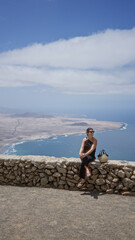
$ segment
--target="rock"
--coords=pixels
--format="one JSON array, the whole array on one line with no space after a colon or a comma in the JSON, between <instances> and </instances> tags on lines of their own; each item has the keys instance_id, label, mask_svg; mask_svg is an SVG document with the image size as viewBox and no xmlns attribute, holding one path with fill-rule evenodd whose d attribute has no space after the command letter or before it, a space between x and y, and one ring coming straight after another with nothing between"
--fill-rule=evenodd
<instances>
[{"instance_id":1,"label":"rock","mask_svg":"<svg viewBox=\"0 0 135 240\"><path fill-rule=\"evenodd\" d=\"M78 181L80 178L78 175L74 175L74 179Z\"/></svg>"},{"instance_id":2,"label":"rock","mask_svg":"<svg viewBox=\"0 0 135 240\"><path fill-rule=\"evenodd\" d=\"M67 174L67 177L73 179L73 175Z\"/></svg>"},{"instance_id":3,"label":"rock","mask_svg":"<svg viewBox=\"0 0 135 240\"><path fill-rule=\"evenodd\" d=\"M49 182L53 182L54 181L54 177L53 176L49 176L49 180L48 178Z\"/></svg>"},{"instance_id":4,"label":"rock","mask_svg":"<svg viewBox=\"0 0 135 240\"><path fill-rule=\"evenodd\" d=\"M99 173L98 169L94 169L93 171L92 169L92 175L97 175Z\"/></svg>"},{"instance_id":5,"label":"rock","mask_svg":"<svg viewBox=\"0 0 135 240\"><path fill-rule=\"evenodd\" d=\"M50 170L46 169L45 170L44 172L48 175L51 176L52 174Z\"/></svg>"},{"instance_id":6,"label":"rock","mask_svg":"<svg viewBox=\"0 0 135 240\"><path fill-rule=\"evenodd\" d=\"M0 181L1 183L4 179L4 176L0 176Z\"/></svg>"},{"instance_id":7,"label":"rock","mask_svg":"<svg viewBox=\"0 0 135 240\"><path fill-rule=\"evenodd\" d=\"M113 181L115 183L116 183L120 180L118 178L114 178Z\"/></svg>"},{"instance_id":8,"label":"rock","mask_svg":"<svg viewBox=\"0 0 135 240\"><path fill-rule=\"evenodd\" d=\"M104 174L102 175L97 176L100 178L106 178L106 175Z\"/></svg>"},{"instance_id":9,"label":"rock","mask_svg":"<svg viewBox=\"0 0 135 240\"><path fill-rule=\"evenodd\" d=\"M42 169L45 168L45 164L40 164L39 166L38 164L38 169Z\"/></svg>"},{"instance_id":10,"label":"rock","mask_svg":"<svg viewBox=\"0 0 135 240\"><path fill-rule=\"evenodd\" d=\"M57 178L61 177L61 174L57 172L56 172L52 175Z\"/></svg>"},{"instance_id":11,"label":"rock","mask_svg":"<svg viewBox=\"0 0 135 240\"><path fill-rule=\"evenodd\" d=\"M36 171L37 168L33 166L31 169L32 172Z\"/></svg>"},{"instance_id":12,"label":"rock","mask_svg":"<svg viewBox=\"0 0 135 240\"><path fill-rule=\"evenodd\" d=\"M91 178L93 181L97 181L96 180L98 177L98 175L92 175Z\"/></svg>"},{"instance_id":13,"label":"rock","mask_svg":"<svg viewBox=\"0 0 135 240\"><path fill-rule=\"evenodd\" d=\"M30 182L26 185L29 186L33 186L33 182Z\"/></svg>"},{"instance_id":14,"label":"rock","mask_svg":"<svg viewBox=\"0 0 135 240\"><path fill-rule=\"evenodd\" d=\"M104 185L105 183L105 179L99 178L101 179L97 179L96 182L97 185Z\"/></svg>"},{"instance_id":15,"label":"rock","mask_svg":"<svg viewBox=\"0 0 135 240\"><path fill-rule=\"evenodd\" d=\"M88 189L89 190L93 190L94 188L95 187L91 184L87 184L86 186Z\"/></svg>"},{"instance_id":16,"label":"rock","mask_svg":"<svg viewBox=\"0 0 135 240\"><path fill-rule=\"evenodd\" d=\"M70 175L74 175L74 172L72 171L68 171L69 176Z\"/></svg>"},{"instance_id":17,"label":"rock","mask_svg":"<svg viewBox=\"0 0 135 240\"><path fill-rule=\"evenodd\" d=\"M121 193L123 194L121 195L126 196L135 196L135 192L125 191Z\"/></svg>"},{"instance_id":18,"label":"rock","mask_svg":"<svg viewBox=\"0 0 135 240\"><path fill-rule=\"evenodd\" d=\"M58 189L63 189L64 188L63 185L58 185Z\"/></svg>"},{"instance_id":19,"label":"rock","mask_svg":"<svg viewBox=\"0 0 135 240\"><path fill-rule=\"evenodd\" d=\"M123 167L123 170L126 171L132 172L132 169L128 167Z\"/></svg>"},{"instance_id":20,"label":"rock","mask_svg":"<svg viewBox=\"0 0 135 240\"><path fill-rule=\"evenodd\" d=\"M132 173L132 172L125 171L126 177L129 178L131 177Z\"/></svg>"},{"instance_id":21,"label":"rock","mask_svg":"<svg viewBox=\"0 0 135 240\"><path fill-rule=\"evenodd\" d=\"M95 189L97 189L98 191L102 191L101 190L100 186L95 185Z\"/></svg>"},{"instance_id":22,"label":"rock","mask_svg":"<svg viewBox=\"0 0 135 240\"><path fill-rule=\"evenodd\" d=\"M135 175L135 169L133 172L133 175Z\"/></svg>"},{"instance_id":23,"label":"rock","mask_svg":"<svg viewBox=\"0 0 135 240\"><path fill-rule=\"evenodd\" d=\"M131 178L131 180L135 180L135 175L132 175Z\"/></svg>"},{"instance_id":24,"label":"rock","mask_svg":"<svg viewBox=\"0 0 135 240\"><path fill-rule=\"evenodd\" d=\"M78 169L77 169L74 167L72 167L72 171L75 173L78 173Z\"/></svg>"},{"instance_id":25,"label":"rock","mask_svg":"<svg viewBox=\"0 0 135 240\"><path fill-rule=\"evenodd\" d=\"M113 177L111 175L107 175L107 179L110 181L114 180L113 179Z\"/></svg>"},{"instance_id":26,"label":"rock","mask_svg":"<svg viewBox=\"0 0 135 240\"><path fill-rule=\"evenodd\" d=\"M16 177L17 182L20 182L21 181L21 177L19 176Z\"/></svg>"},{"instance_id":27,"label":"rock","mask_svg":"<svg viewBox=\"0 0 135 240\"><path fill-rule=\"evenodd\" d=\"M99 168L100 173L103 175L107 174L107 171L105 169Z\"/></svg>"},{"instance_id":28,"label":"rock","mask_svg":"<svg viewBox=\"0 0 135 240\"><path fill-rule=\"evenodd\" d=\"M66 168L61 168L57 166L57 169L59 173L66 173L67 172Z\"/></svg>"},{"instance_id":29,"label":"rock","mask_svg":"<svg viewBox=\"0 0 135 240\"><path fill-rule=\"evenodd\" d=\"M111 194L113 194L113 189L108 189L107 188L106 193Z\"/></svg>"},{"instance_id":30,"label":"rock","mask_svg":"<svg viewBox=\"0 0 135 240\"><path fill-rule=\"evenodd\" d=\"M61 180L58 182L58 185L63 185L67 182Z\"/></svg>"},{"instance_id":31,"label":"rock","mask_svg":"<svg viewBox=\"0 0 135 240\"><path fill-rule=\"evenodd\" d=\"M67 183L70 187L74 187L76 185L74 183L67 181Z\"/></svg>"},{"instance_id":32,"label":"rock","mask_svg":"<svg viewBox=\"0 0 135 240\"><path fill-rule=\"evenodd\" d=\"M124 178L122 182L123 182L124 186L128 188L132 188L134 184L135 183L131 180L127 178Z\"/></svg>"},{"instance_id":33,"label":"rock","mask_svg":"<svg viewBox=\"0 0 135 240\"><path fill-rule=\"evenodd\" d=\"M41 179L41 186L46 186L48 182L47 177L45 177Z\"/></svg>"},{"instance_id":34,"label":"rock","mask_svg":"<svg viewBox=\"0 0 135 240\"><path fill-rule=\"evenodd\" d=\"M72 170L72 167L70 166L68 166L68 171Z\"/></svg>"},{"instance_id":35,"label":"rock","mask_svg":"<svg viewBox=\"0 0 135 240\"><path fill-rule=\"evenodd\" d=\"M66 180L66 176L62 176L61 179L62 180L66 181L64 180Z\"/></svg>"},{"instance_id":36,"label":"rock","mask_svg":"<svg viewBox=\"0 0 135 240\"><path fill-rule=\"evenodd\" d=\"M55 166L47 164L45 167L47 169L51 170L55 168Z\"/></svg>"},{"instance_id":37,"label":"rock","mask_svg":"<svg viewBox=\"0 0 135 240\"><path fill-rule=\"evenodd\" d=\"M102 191L106 192L107 188L107 185L102 185L101 188Z\"/></svg>"},{"instance_id":38,"label":"rock","mask_svg":"<svg viewBox=\"0 0 135 240\"><path fill-rule=\"evenodd\" d=\"M28 183L29 181L29 179L27 178L25 178L25 182Z\"/></svg>"},{"instance_id":39,"label":"rock","mask_svg":"<svg viewBox=\"0 0 135 240\"><path fill-rule=\"evenodd\" d=\"M113 188L114 189L117 185L117 183L112 182L111 184L111 188Z\"/></svg>"},{"instance_id":40,"label":"rock","mask_svg":"<svg viewBox=\"0 0 135 240\"><path fill-rule=\"evenodd\" d=\"M121 183L117 185L119 186L116 187L117 190L122 190L123 188L123 184Z\"/></svg>"},{"instance_id":41,"label":"rock","mask_svg":"<svg viewBox=\"0 0 135 240\"><path fill-rule=\"evenodd\" d=\"M118 175L118 171L120 170L116 169L115 168L114 172L116 176Z\"/></svg>"},{"instance_id":42,"label":"rock","mask_svg":"<svg viewBox=\"0 0 135 240\"><path fill-rule=\"evenodd\" d=\"M77 183L78 181L74 179L72 179L66 178L66 181L74 183Z\"/></svg>"},{"instance_id":43,"label":"rock","mask_svg":"<svg viewBox=\"0 0 135 240\"><path fill-rule=\"evenodd\" d=\"M33 185L36 186L36 181L37 180L33 179Z\"/></svg>"},{"instance_id":44,"label":"rock","mask_svg":"<svg viewBox=\"0 0 135 240\"><path fill-rule=\"evenodd\" d=\"M121 170L118 171L118 175L120 178L124 178L125 176L125 172Z\"/></svg>"},{"instance_id":45,"label":"rock","mask_svg":"<svg viewBox=\"0 0 135 240\"><path fill-rule=\"evenodd\" d=\"M9 161L5 161L4 164L4 166L10 166L10 162Z\"/></svg>"},{"instance_id":46,"label":"rock","mask_svg":"<svg viewBox=\"0 0 135 240\"><path fill-rule=\"evenodd\" d=\"M45 174L43 173L39 173L39 174L41 178L45 177Z\"/></svg>"},{"instance_id":47,"label":"rock","mask_svg":"<svg viewBox=\"0 0 135 240\"><path fill-rule=\"evenodd\" d=\"M57 182L53 182L54 187L57 188L58 187L58 183Z\"/></svg>"},{"instance_id":48,"label":"rock","mask_svg":"<svg viewBox=\"0 0 135 240\"><path fill-rule=\"evenodd\" d=\"M115 194L119 194L119 191L117 190L114 191Z\"/></svg>"},{"instance_id":49,"label":"rock","mask_svg":"<svg viewBox=\"0 0 135 240\"><path fill-rule=\"evenodd\" d=\"M16 177L13 175L6 175L6 179L7 178L11 180L15 180Z\"/></svg>"},{"instance_id":50,"label":"rock","mask_svg":"<svg viewBox=\"0 0 135 240\"><path fill-rule=\"evenodd\" d=\"M113 178L117 177L113 172L110 172L109 176L110 174Z\"/></svg>"},{"instance_id":51,"label":"rock","mask_svg":"<svg viewBox=\"0 0 135 240\"><path fill-rule=\"evenodd\" d=\"M25 164L25 168L31 169L29 168L31 168L31 164L27 164L26 166Z\"/></svg>"},{"instance_id":52,"label":"rock","mask_svg":"<svg viewBox=\"0 0 135 240\"><path fill-rule=\"evenodd\" d=\"M66 186L65 184L64 189L68 190L69 188L67 184Z\"/></svg>"},{"instance_id":53,"label":"rock","mask_svg":"<svg viewBox=\"0 0 135 240\"><path fill-rule=\"evenodd\" d=\"M16 171L18 168L17 164L13 169Z\"/></svg>"}]
</instances>

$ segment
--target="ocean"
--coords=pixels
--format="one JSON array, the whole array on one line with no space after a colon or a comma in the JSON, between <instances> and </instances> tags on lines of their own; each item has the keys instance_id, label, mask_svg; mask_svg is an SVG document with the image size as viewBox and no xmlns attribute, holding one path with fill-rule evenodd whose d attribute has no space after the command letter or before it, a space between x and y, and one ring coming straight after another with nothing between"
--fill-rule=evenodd
<instances>
[{"instance_id":1,"label":"ocean","mask_svg":"<svg viewBox=\"0 0 135 240\"><path fill-rule=\"evenodd\" d=\"M108 119L104 114L104 120L102 115L96 117L97 120L116 121L125 123L123 129L103 131L101 132L95 132L94 136L97 138L98 143L96 151L96 159L99 152L103 149L108 153L110 160L118 160L135 161L135 125L134 116L129 112L124 118L122 114L117 114L117 116L112 115L108 115ZM26 141L21 143L17 143L10 146L2 151L2 153L10 155L42 155L60 157L79 157L79 151L81 144L83 138L86 137L86 134L81 134L79 135L71 135L57 136L52 138L35 140L33 141ZM84 114L83 116L86 118L92 118L91 116Z\"/></svg>"}]
</instances>

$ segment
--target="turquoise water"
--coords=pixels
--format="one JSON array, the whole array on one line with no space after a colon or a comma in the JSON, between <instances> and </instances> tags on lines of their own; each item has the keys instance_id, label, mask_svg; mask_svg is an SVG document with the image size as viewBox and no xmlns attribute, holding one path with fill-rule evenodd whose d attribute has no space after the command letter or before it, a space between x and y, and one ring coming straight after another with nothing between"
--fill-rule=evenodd
<instances>
[{"instance_id":1,"label":"turquoise water","mask_svg":"<svg viewBox=\"0 0 135 240\"><path fill-rule=\"evenodd\" d=\"M43 155L59 157L79 157L79 150L81 145L82 139L87 136L84 134L81 135L57 136L53 138L36 140L37 141L28 141L20 143L14 144L3 151L3 153L10 155ZM98 141L98 142L96 154L96 157L101 149L105 149L106 151L109 155L109 159L114 160L118 160L135 161L135 124L131 123L124 129L100 132L96 132L95 135Z\"/></svg>"}]
</instances>

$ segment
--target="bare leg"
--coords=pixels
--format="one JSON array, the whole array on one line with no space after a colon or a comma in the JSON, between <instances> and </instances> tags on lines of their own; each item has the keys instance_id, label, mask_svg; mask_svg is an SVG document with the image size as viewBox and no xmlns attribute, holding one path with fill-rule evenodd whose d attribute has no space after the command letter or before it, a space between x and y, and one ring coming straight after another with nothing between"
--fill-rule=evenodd
<instances>
[{"instance_id":1,"label":"bare leg","mask_svg":"<svg viewBox=\"0 0 135 240\"><path fill-rule=\"evenodd\" d=\"M91 175L91 173L88 167L85 166L86 174L87 177L90 177Z\"/></svg>"}]
</instances>

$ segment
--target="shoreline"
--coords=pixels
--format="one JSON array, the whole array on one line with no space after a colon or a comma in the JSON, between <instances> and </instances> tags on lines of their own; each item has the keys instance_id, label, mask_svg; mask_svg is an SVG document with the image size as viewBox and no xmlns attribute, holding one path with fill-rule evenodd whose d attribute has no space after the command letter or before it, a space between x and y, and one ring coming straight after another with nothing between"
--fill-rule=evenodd
<instances>
[{"instance_id":1,"label":"shoreline","mask_svg":"<svg viewBox=\"0 0 135 240\"><path fill-rule=\"evenodd\" d=\"M40 137L42 136L33 137L35 136L32 137L32 135L30 138L15 142L14 142L10 144L7 143L7 144L0 148L0 154L4 154L9 155L9 154L5 152L8 151L11 146L12 149L12 147L25 142L38 141L43 141L49 139L54 139L56 138L57 140L57 137L67 137L73 135L82 135L86 133L83 132L81 133L72 133L60 134L49 136L49 135L45 137L46 136L42 137L44 136ZM118 130L126 130L128 125L127 123L122 122L121 124L123 125L119 128L113 129L108 129L97 131L96 132L96 133L109 131Z\"/></svg>"}]
</instances>

